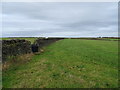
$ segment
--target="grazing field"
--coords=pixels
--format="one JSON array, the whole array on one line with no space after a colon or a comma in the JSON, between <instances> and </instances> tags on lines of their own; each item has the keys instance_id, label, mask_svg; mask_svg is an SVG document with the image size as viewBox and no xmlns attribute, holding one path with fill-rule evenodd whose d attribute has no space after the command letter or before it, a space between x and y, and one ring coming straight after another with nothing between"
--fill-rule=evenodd
<instances>
[{"instance_id":1,"label":"grazing field","mask_svg":"<svg viewBox=\"0 0 120 90\"><path fill-rule=\"evenodd\" d=\"M3 87L8 88L117 88L118 86L118 42L116 41L93 40L72 39L64 39L50 45L46 47L43 48L44 52L42 53L33 55L29 61L23 64L19 65L15 64L8 69L3 71Z\"/></svg>"}]
</instances>

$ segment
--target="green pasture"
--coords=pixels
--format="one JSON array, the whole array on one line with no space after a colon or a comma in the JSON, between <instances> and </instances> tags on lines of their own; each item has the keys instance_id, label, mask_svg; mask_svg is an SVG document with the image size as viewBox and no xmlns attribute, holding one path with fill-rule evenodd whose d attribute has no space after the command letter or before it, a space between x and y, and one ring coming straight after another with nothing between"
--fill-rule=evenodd
<instances>
[{"instance_id":1,"label":"green pasture","mask_svg":"<svg viewBox=\"0 0 120 90\"><path fill-rule=\"evenodd\" d=\"M20 64L14 64L6 70L3 71L3 87L6 88L117 88L118 86L118 42L116 41L93 40L74 39L65 39L56 42L50 45L43 48L44 52L42 53L38 53L32 56L30 61Z\"/></svg>"}]
</instances>

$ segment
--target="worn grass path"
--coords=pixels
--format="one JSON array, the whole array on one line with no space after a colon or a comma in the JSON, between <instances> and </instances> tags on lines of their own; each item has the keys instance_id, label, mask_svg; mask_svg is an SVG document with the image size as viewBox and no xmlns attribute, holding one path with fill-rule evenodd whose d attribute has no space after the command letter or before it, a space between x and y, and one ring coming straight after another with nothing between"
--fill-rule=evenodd
<instances>
[{"instance_id":1,"label":"worn grass path","mask_svg":"<svg viewBox=\"0 0 120 90\"><path fill-rule=\"evenodd\" d=\"M11 67L7 70L3 72L3 87L10 88L114 88L118 87L118 42L112 41L93 40L89 40L69 39L64 39L50 45L44 48L44 53L38 54L33 56L31 61L30 61L19 66L13 66Z\"/></svg>"}]
</instances>

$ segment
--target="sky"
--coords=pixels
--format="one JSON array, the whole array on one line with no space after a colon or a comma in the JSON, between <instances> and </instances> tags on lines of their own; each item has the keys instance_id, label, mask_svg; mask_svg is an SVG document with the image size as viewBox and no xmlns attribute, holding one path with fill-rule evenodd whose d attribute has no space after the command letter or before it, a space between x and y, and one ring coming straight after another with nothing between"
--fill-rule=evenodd
<instances>
[{"instance_id":1,"label":"sky","mask_svg":"<svg viewBox=\"0 0 120 90\"><path fill-rule=\"evenodd\" d=\"M104 37L111 36L109 37L114 37L118 36L118 3L116 2L69 2L3 2L2 5L2 37L99 37L99 36Z\"/></svg>"}]
</instances>

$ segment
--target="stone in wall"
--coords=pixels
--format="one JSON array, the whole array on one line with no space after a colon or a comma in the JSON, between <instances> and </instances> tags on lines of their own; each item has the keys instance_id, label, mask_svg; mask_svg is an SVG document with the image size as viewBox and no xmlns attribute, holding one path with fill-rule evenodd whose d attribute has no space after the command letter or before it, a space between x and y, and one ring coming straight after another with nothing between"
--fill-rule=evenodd
<instances>
[{"instance_id":1,"label":"stone in wall","mask_svg":"<svg viewBox=\"0 0 120 90\"><path fill-rule=\"evenodd\" d=\"M32 53L31 52L31 42L26 40L21 40L15 39L17 40L2 40L2 59L3 61L7 60L8 57L15 56L22 54Z\"/></svg>"}]
</instances>

